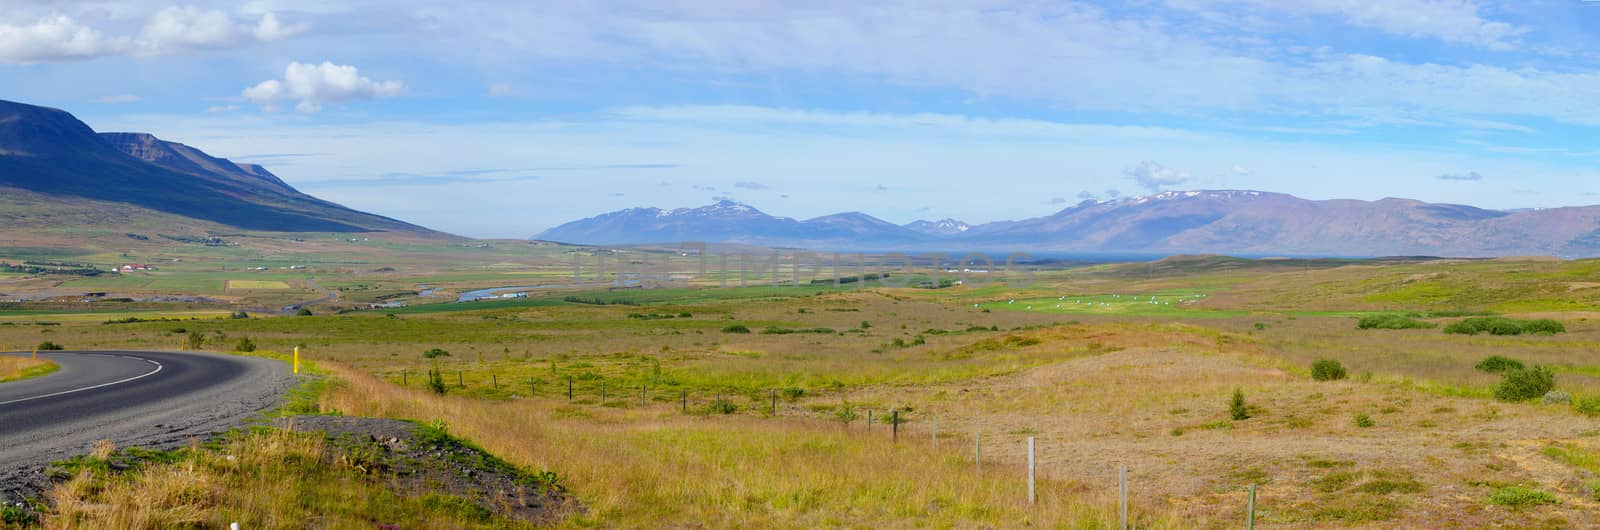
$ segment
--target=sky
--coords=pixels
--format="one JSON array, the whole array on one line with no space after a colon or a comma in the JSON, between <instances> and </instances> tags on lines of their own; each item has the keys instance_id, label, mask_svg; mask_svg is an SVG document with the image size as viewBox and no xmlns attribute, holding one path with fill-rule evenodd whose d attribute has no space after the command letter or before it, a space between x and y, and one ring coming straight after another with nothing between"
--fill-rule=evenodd
<instances>
[{"instance_id":1,"label":"sky","mask_svg":"<svg viewBox=\"0 0 1600 530\"><path fill-rule=\"evenodd\" d=\"M727 198L795 219L858 210L898 223L950 217L974 223L1047 215L1078 202L1190 189L1256 189L1319 199L1400 197L1505 209L1600 204L1600 0L1135 0L1120 2L1032 1L508 1L274 0L176 3L146 0L0 0L0 98L66 109L99 131L145 131L237 161L261 164L301 190L339 203L467 236L522 238L567 221L632 206L692 207Z\"/></svg>"}]
</instances>

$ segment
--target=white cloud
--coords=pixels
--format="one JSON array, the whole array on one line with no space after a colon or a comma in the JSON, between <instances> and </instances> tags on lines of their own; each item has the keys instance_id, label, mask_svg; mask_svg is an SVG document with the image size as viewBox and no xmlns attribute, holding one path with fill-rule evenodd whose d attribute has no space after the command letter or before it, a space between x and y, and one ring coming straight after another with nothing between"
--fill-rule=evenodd
<instances>
[{"instance_id":1,"label":"white cloud","mask_svg":"<svg viewBox=\"0 0 1600 530\"><path fill-rule=\"evenodd\" d=\"M1125 175L1151 191L1158 191L1164 188L1178 185L1188 182L1193 178L1190 173L1166 167L1154 161L1144 161L1138 165L1124 170Z\"/></svg>"},{"instance_id":2,"label":"white cloud","mask_svg":"<svg viewBox=\"0 0 1600 530\"><path fill-rule=\"evenodd\" d=\"M1252 172L1247 168L1240 165L1236 164L1232 166L1231 171L1234 175L1248 175Z\"/></svg>"},{"instance_id":3,"label":"white cloud","mask_svg":"<svg viewBox=\"0 0 1600 530\"><path fill-rule=\"evenodd\" d=\"M123 103L134 103L143 100L140 96L129 94L123 94L119 95L111 95L99 97L92 100L93 102L98 103L118 104Z\"/></svg>"},{"instance_id":4,"label":"white cloud","mask_svg":"<svg viewBox=\"0 0 1600 530\"><path fill-rule=\"evenodd\" d=\"M268 42L281 40L302 34L310 30L310 24L304 22L285 26L281 24L275 14L271 12L265 12L253 32L256 39L263 42Z\"/></svg>"},{"instance_id":5,"label":"white cloud","mask_svg":"<svg viewBox=\"0 0 1600 530\"><path fill-rule=\"evenodd\" d=\"M1520 37L1528 33L1529 28L1487 18L1482 13L1477 3L1469 0L1386 0L1377 2L1353 0L1168 0L1167 5L1176 8L1204 12L1216 21L1254 16L1269 19L1275 15L1325 16L1337 18L1353 26L1369 28L1401 37L1435 39L1449 43L1465 44L1499 50L1509 50L1520 46ZM1220 6L1244 9L1243 13L1226 14L1214 11Z\"/></svg>"},{"instance_id":6,"label":"white cloud","mask_svg":"<svg viewBox=\"0 0 1600 530\"><path fill-rule=\"evenodd\" d=\"M0 23L0 63L30 63L72 60L119 54L156 55L196 49L225 49L284 39L310 31L310 24L305 22L284 25L273 12L266 12L257 19L239 19L225 11L189 6L169 6L154 11L140 23L133 21L139 32L133 35L109 35L106 31L80 22L71 15L53 12L27 24ZM101 25L115 29L117 20L108 20L107 10L83 10L85 16Z\"/></svg>"},{"instance_id":7,"label":"white cloud","mask_svg":"<svg viewBox=\"0 0 1600 530\"><path fill-rule=\"evenodd\" d=\"M254 23L236 18L221 10L208 10L190 6L172 6L157 11L145 24L138 41L143 52L155 54L188 49L216 49L237 47L259 42L272 42L301 34L311 29L308 23L283 25L274 13L266 12Z\"/></svg>"},{"instance_id":8,"label":"white cloud","mask_svg":"<svg viewBox=\"0 0 1600 530\"><path fill-rule=\"evenodd\" d=\"M734 184L735 188L760 191L770 189L770 186L758 182L750 181L739 181Z\"/></svg>"},{"instance_id":9,"label":"white cloud","mask_svg":"<svg viewBox=\"0 0 1600 530\"><path fill-rule=\"evenodd\" d=\"M215 105L207 108L206 111L209 113L223 113L237 111L240 107L236 105Z\"/></svg>"},{"instance_id":10,"label":"white cloud","mask_svg":"<svg viewBox=\"0 0 1600 530\"><path fill-rule=\"evenodd\" d=\"M89 58L102 55L117 47L118 43L94 29L81 25L72 18L65 15L54 15L41 18L31 24L19 25L0 24L0 63L29 63Z\"/></svg>"},{"instance_id":11,"label":"white cloud","mask_svg":"<svg viewBox=\"0 0 1600 530\"><path fill-rule=\"evenodd\" d=\"M375 81L361 75L356 67L325 62L318 64L307 64L292 62L287 66L282 80L268 80L243 90L240 95L270 111L276 111L285 103L296 102L295 109L302 113L316 113L326 104L339 104L351 101L380 99L399 95L405 91L405 85L399 81Z\"/></svg>"},{"instance_id":12,"label":"white cloud","mask_svg":"<svg viewBox=\"0 0 1600 530\"><path fill-rule=\"evenodd\" d=\"M1476 171L1472 171L1464 174L1442 174L1435 177L1440 180L1459 181L1481 181L1484 177Z\"/></svg>"}]
</instances>

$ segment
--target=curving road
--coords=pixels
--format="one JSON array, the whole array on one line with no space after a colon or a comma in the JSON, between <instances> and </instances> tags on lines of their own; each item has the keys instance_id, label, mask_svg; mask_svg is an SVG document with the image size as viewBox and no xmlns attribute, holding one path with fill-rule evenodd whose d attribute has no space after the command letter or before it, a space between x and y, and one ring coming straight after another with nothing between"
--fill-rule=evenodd
<instances>
[{"instance_id":1,"label":"curving road","mask_svg":"<svg viewBox=\"0 0 1600 530\"><path fill-rule=\"evenodd\" d=\"M38 492L43 485L43 469L50 462L88 453L97 441L110 440L119 447L171 448L235 427L276 403L279 395L293 383L285 363L262 358L200 353L158 352L87 351L40 353L60 366L59 370L47 376L0 384L0 499L11 503Z\"/></svg>"}]
</instances>

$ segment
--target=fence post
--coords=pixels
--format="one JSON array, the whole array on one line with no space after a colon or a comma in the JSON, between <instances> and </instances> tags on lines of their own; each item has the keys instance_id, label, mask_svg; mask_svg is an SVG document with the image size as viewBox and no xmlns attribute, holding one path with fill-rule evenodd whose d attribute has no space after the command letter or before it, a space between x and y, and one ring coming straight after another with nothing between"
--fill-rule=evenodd
<instances>
[{"instance_id":1,"label":"fence post","mask_svg":"<svg viewBox=\"0 0 1600 530\"><path fill-rule=\"evenodd\" d=\"M645 405L646 397L646 387L641 384L640 401L641 406Z\"/></svg>"},{"instance_id":2,"label":"fence post","mask_svg":"<svg viewBox=\"0 0 1600 530\"><path fill-rule=\"evenodd\" d=\"M1253 530L1254 528L1255 517L1256 493L1257 486L1255 484L1251 484L1248 491L1247 514L1247 530Z\"/></svg>"},{"instance_id":3,"label":"fence post","mask_svg":"<svg viewBox=\"0 0 1600 530\"><path fill-rule=\"evenodd\" d=\"M491 374L492 390L496 391L498 390L497 375L498 374L492 373Z\"/></svg>"},{"instance_id":4,"label":"fence post","mask_svg":"<svg viewBox=\"0 0 1600 530\"><path fill-rule=\"evenodd\" d=\"M458 370L458 387L464 388L464 378L462 370Z\"/></svg>"},{"instance_id":5,"label":"fence post","mask_svg":"<svg viewBox=\"0 0 1600 530\"><path fill-rule=\"evenodd\" d=\"M687 390L682 392L682 412L687 414Z\"/></svg>"},{"instance_id":6,"label":"fence post","mask_svg":"<svg viewBox=\"0 0 1600 530\"><path fill-rule=\"evenodd\" d=\"M402 386L408 386L408 374L406 369L402 369Z\"/></svg>"},{"instance_id":7,"label":"fence post","mask_svg":"<svg viewBox=\"0 0 1600 530\"><path fill-rule=\"evenodd\" d=\"M975 434L975 454L974 458L975 464L975 472L981 476L981 432Z\"/></svg>"},{"instance_id":8,"label":"fence post","mask_svg":"<svg viewBox=\"0 0 1600 530\"><path fill-rule=\"evenodd\" d=\"M569 383L568 398L570 402L573 398L573 378L569 375Z\"/></svg>"},{"instance_id":9,"label":"fence post","mask_svg":"<svg viewBox=\"0 0 1600 530\"><path fill-rule=\"evenodd\" d=\"M866 417L866 432L870 433L872 425L872 410L868 410Z\"/></svg>"},{"instance_id":10,"label":"fence post","mask_svg":"<svg viewBox=\"0 0 1600 530\"><path fill-rule=\"evenodd\" d=\"M894 410L892 413L892 422L893 441L897 443L898 439L898 410Z\"/></svg>"},{"instance_id":11,"label":"fence post","mask_svg":"<svg viewBox=\"0 0 1600 530\"><path fill-rule=\"evenodd\" d=\"M1119 469L1119 517L1121 530L1128 530L1128 505L1127 482L1127 465L1122 465Z\"/></svg>"},{"instance_id":12,"label":"fence post","mask_svg":"<svg viewBox=\"0 0 1600 530\"><path fill-rule=\"evenodd\" d=\"M1034 437L1027 437L1027 460L1028 500L1030 505L1036 504L1035 480L1035 466Z\"/></svg>"},{"instance_id":13,"label":"fence post","mask_svg":"<svg viewBox=\"0 0 1600 530\"><path fill-rule=\"evenodd\" d=\"M933 450L937 450L937 433L936 426L937 428L936 420L930 418L930 445Z\"/></svg>"},{"instance_id":14,"label":"fence post","mask_svg":"<svg viewBox=\"0 0 1600 530\"><path fill-rule=\"evenodd\" d=\"M530 377L530 397L534 397L536 393L536 387L535 378Z\"/></svg>"},{"instance_id":15,"label":"fence post","mask_svg":"<svg viewBox=\"0 0 1600 530\"><path fill-rule=\"evenodd\" d=\"M606 401L606 385L604 381L602 381L600 389L601 391L600 395L602 404Z\"/></svg>"}]
</instances>

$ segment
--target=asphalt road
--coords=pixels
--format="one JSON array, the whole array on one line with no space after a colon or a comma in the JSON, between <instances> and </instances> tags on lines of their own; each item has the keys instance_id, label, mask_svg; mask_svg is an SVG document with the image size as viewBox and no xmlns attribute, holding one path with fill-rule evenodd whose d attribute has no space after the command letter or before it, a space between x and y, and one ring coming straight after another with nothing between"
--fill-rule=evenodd
<instances>
[{"instance_id":1,"label":"asphalt road","mask_svg":"<svg viewBox=\"0 0 1600 530\"><path fill-rule=\"evenodd\" d=\"M155 352L87 351L40 353L60 366L58 371L46 376L0 384L0 498L13 503L43 487L43 469L50 462L88 453L99 440L110 440L118 447L172 448L238 426L276 403L280 395L293 383L287 364L263 358L201 353Z\"/></svg>"}]
</instances>

